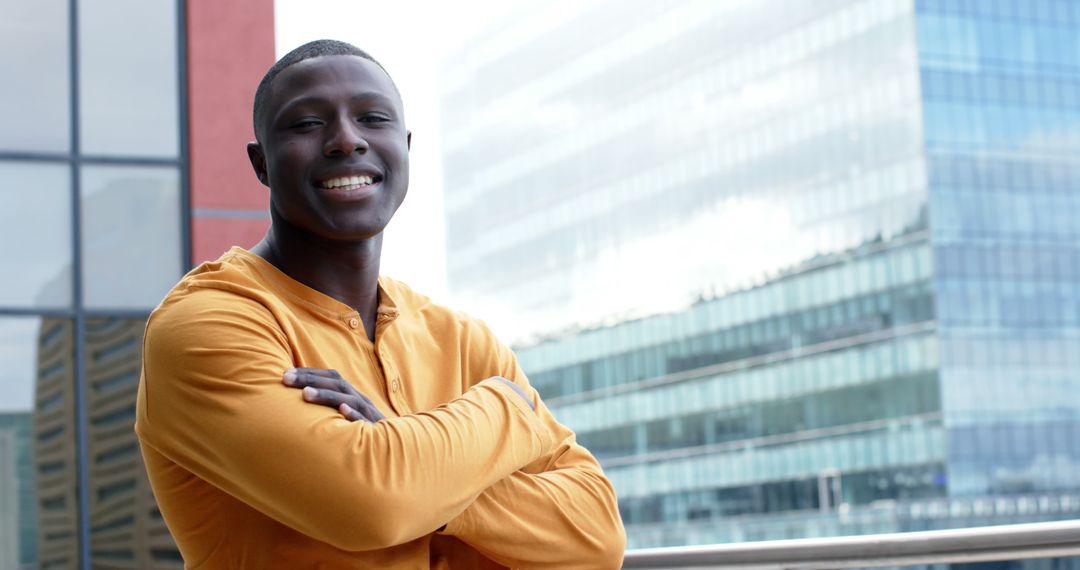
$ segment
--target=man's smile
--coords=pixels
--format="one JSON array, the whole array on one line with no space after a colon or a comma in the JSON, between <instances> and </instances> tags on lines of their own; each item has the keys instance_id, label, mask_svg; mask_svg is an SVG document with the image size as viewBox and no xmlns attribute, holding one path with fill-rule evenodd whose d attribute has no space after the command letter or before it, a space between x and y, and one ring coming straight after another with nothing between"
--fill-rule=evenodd
<instances>
[{"instance_id":1,"label":"man's smile","mask_svg":"<svg viewBox=\"0 0 1080 570\"><path fill-rule=\"evenodd\" d=\"M381 187L381 178L368 175L359 176L340 177L321 182L317 186L323 196L327 199L340 202L351 202L366 199L376 194Z\"/></svg>"},{"instance_id":2,"label":"man's smile","mask_svg":"<svg viewBox=\"0 0 1080 570\"><path fill-rule=\"evenodd\" d=\"M354 175L352 176L343 176L325 180L319 183L319 186L325 189L331 189L345 187L368 185L372 185L376 182L377 176L367 175Z\"/></svg>"}]
</instances>

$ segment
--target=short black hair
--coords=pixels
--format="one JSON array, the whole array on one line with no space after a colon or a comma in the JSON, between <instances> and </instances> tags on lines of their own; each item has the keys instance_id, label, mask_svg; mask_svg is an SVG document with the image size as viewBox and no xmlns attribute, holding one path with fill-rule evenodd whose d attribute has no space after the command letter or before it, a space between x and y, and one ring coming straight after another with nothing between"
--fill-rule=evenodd
<instances>
[{"instance_id":1,"label":"short black hair","mask_svg":"<svg viewBox=\"0 0 1080 570\"><path fill-rule=\"evenodd\" d=\"M390 77L385 68L367 52L351 44L342 41L327 39L321 39L309 42L296 48L289 52L276 62L264 75L257 88L254 99L253 110L253 126L257 141L261 142L261 123L260 119L267 101L270 97L272 81L288 67L305 60L325 56L347 55L360 57L376 64ZM397 92L396 84L390 78L391 83Z\"/></svg>"}]
</instances>

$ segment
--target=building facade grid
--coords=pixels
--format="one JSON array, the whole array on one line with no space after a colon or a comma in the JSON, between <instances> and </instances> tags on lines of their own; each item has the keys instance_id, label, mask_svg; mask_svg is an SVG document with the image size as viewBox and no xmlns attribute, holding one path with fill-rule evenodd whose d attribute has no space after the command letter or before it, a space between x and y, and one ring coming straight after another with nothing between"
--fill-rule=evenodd
<instances>
[{"instance_id":1,"label":"building facade grid","mask_svg":"<svg viewBox=\"0 0 1080 570\"><path fill-rule=\"evenodd\" d=\"M179 557L160 518L153 522L155 508L148 488L134 501L131 487L146 479L137 452L123 469L109 468L117 450L102 447L101 437L120 438L128 450L136 443L128 421L101 410L95 378L114 376L95 365L95 321L122 322L140 334L150 309L190 265L186 138L186 2L180 0L141 2L114 0L105 5L66 0L26 4L5 1L0 8L38 38L5 48L9 54L63 52L53 67L29 68L22 85L64 85L35 104L36 88L5 93L5 101L38 113L67 118L64 124L32 125L15 125L13 140L0 140L0 197L21 219L13 219L4 240L12 249L10 262L23 264L29 279L0 296L0 324L6 342L34 329L38 332L25 347L25 338L4 349L26 353L14 365L37 353L29 382L34 391L26 413L33 412L33 428L20 443L33 452L18 459L21 526L35 530L32 537L20 535L15 568L128 567L179 567ZM130 537L132 529L148 525L164 536L152 550ZM114 355L128 367L138 367L138 347L125 346ZM126 515L100 505L104 497L126 504ZM109 437L107 420L122 422L120 431ZM143 22L138 30L123 26L130 18ZM45 200L18 198L31 189ZM119 536L119 543L106 537L110 529ZM52 233L67 236L66 242L49 237ZM133 383L126 394L134 399Z\"/></svg>"}]
</instances>

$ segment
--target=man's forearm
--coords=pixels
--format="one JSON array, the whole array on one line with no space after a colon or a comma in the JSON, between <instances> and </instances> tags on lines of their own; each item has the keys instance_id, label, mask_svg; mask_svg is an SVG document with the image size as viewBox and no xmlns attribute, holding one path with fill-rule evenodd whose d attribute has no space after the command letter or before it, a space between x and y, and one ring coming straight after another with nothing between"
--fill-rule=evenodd
<instances>
[{"instance_id":1,"label":"man's forearm","mask_svg":"<svg viewBox=\"0 0 1080 570\"><path fill-rule=\"evenodd\" d=\"M567 468L536 474L517 472L500 481L484 492L458 517L451 521L443 532L459 538L499 563L511 567L534 568L618 568L621 564L625 542L625 536L614 493L604 475L590 469Z\"/></svg>"},{"instance_id":2,"label":"man's forearm","mask_svg":"<svg viewBox=\"0 0 1080 570\"><path fill-rule=\"evenodd\" d=\"M233 409L214 397L213 379L152 383L152 407L169 408L169 414L149 414L143 425L144 440L181 466L289 526L345 550L370 550L400 544L436 530L464 510L484 489L548 452L552 437L514 390L495 381L481 382L456 400L430 411L371 424L356 422L346 424L327 417L317 406L297 408L293 399L249 397L244 409ZM274 454L267 454L267 442L273 442Z\"/></svg>"},{"instance_id":3,"label":"man's forearm","mask_svg":"<svg viewBox=\"0 0 1080 570\"><path fill-rule=\"evenodd\" d=\"M620 568L625 546L625 534L614 489L594 457L578 443L572 430L559 422L536 394L536 415L558 441L548 454L488 488L458 517L451 521L443 532L456 537L503 565L524 568Z\"/></svg>"}]
</instances>

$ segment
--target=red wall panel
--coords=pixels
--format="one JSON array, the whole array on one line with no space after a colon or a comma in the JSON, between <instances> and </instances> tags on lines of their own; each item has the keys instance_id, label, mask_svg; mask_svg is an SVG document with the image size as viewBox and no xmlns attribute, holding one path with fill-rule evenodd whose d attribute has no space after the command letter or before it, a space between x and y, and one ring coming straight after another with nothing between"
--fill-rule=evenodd
<instances>
[{"instance_id":1,"label":"red wall panel","mask_svg":"<svg viewBox=\"0 0 1080 570\"><path fill-rule=\"evenodd\" d=\"M216 259L233 245L238 245L247 248L256 243L262 238L269 224L268 220L248 218L232 218L197 216L192 218L192 255L198 264L203 261Z\"/></svg>"},{"instance_id":2,"label":"red wall panel","mask_svg":"<svg viewBox=\"0 0 1080 570\"><path fill-rule=\"evenodd\" d=\"M251 122L253 96L259 80L275 60L273 0L237 0L226 2L192 0L187 3L189 170L190 203L192 210L192 260L194 264L216 257L232 245L251 247L269 224L269 218L253 219L252 212L266 212L269 192L254 177L244 148L254 137ZM208 213L215 219L236 224L236 231L219 230L221 222L201 219ZM231 211L236 211L236 219L231 218Z\"/></svg>"}]
</instances>

